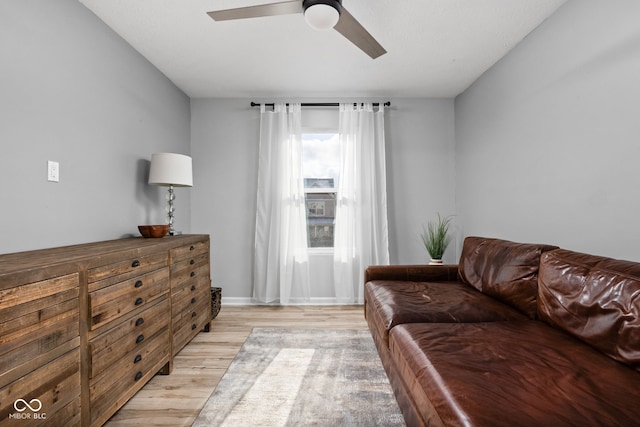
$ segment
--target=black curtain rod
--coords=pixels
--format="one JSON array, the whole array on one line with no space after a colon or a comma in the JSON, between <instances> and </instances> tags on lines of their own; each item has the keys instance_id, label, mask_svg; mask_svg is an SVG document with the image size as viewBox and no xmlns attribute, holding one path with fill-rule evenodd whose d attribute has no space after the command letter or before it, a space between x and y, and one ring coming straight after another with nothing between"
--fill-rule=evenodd
<instances>
[{"instance_id":1,"label":"black curtain rod","mask_svg":"<svg viewBox=\"0 0 640 427\"><path fill-rule=\"evenodd\" d=\"M341 104L337 103L301 103L301 107L337 107ZM251 107L261 106L263 104L251 102ZM391 104L389 100L383 104L385 107L389 107ZM274 103L267 103L263 105L270 107L274 107ZM380 105L379 103L373 103L372 105L376 107ZM355 103L352 105L357 106L358 103ZM288 102L286 105L289 106Z\"/></svg>"}]
</instances>

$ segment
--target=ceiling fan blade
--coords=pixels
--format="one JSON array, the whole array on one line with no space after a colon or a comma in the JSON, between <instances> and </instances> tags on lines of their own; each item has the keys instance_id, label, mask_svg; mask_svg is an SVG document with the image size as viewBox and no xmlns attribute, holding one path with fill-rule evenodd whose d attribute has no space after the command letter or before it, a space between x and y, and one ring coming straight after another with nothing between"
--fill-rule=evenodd
<instances>
[{"instance_id":1,"label":"ceiling fan blade","mask_svg":"<svg viewBox=\"0 0 640 427\"><path fill-rule=\"evenodd\" d=\"M281 15L299 13L303 13L302 1L298 0L292 0L294 1L289 1L244 7L217 11L207 12L210 17L216 21L241 19Z\"/></svg>"},{"instance_id":2,"label":"ceiling fan blade","mask_svg":"<svg viewBox=\"0 0 640 427\"><path fill-rule=\"evenodd\" d=\"M360 23L343 7L340 16L338 23L333 28L363 51L373 59L374 59L386 53L386 51Z\"/></svg>"}]
</instances>

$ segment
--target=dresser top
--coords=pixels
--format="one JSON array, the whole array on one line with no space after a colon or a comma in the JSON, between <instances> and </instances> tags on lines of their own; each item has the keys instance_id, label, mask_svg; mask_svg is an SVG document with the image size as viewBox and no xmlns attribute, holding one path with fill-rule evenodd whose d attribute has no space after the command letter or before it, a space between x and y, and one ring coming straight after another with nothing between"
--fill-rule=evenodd
<instances>
[{"instance_id":1,"label":"dresser top","mask_svg":"<svg viewBox=\"0 0 640 427\"><path fill-rule=\"evenodd\" d=\"M195 234L186 234L174 236L166 236L162 238L144 238L140 237L120 239L29 251L0 255L0 289L8 286L11 276L18 274L22 276L31 272L37 271L41 272L36 279L43 275L42 270L48 270L51 276L70 273L78 270L81 265L90 266L100 265L100 263L116 254L121 257L138 256L149 253L166 250L209 239L209 235Z\"/></svg>"}]
</instances>

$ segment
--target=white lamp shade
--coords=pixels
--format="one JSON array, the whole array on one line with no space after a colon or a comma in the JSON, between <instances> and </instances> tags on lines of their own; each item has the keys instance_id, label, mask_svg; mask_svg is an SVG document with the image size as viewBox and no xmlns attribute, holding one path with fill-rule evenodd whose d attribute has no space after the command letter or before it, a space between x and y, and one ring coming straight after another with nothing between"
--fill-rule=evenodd
<instances>
[{"instance_id":1,"label":"white lamp shade","mask_svg":"<svg viewBox=\"0 0 640 427\"><path fill-rule=\"evenodd\" d=\"M151 164L148 183L163 186L189 187L193 186L192 167L192 158L186 155L171 153L154 153L151 158Z\"/></svg>"},{"instance_id":2,"label":"white lamp shade","mask_svg":"<svg viewBox=\"0 0 640 427\"><path fill-rule=\"evenodd\" d=\"M340 15L338 11L334 7L324 4L314 4L306 9L305 14L304 12L305 19L308 25L317 30L325 30L333 28L338 22Z\"/></svg>"}]
</instances>

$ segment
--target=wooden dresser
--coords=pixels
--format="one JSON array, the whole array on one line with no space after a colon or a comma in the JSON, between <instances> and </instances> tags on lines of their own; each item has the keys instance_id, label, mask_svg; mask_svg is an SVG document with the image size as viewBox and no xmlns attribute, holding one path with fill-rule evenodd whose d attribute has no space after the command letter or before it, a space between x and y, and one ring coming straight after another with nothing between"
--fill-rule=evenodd
<instances>
[{"instance_id":1,"label":"wooden dresser","mask_svg":"<svg viewBox=\"0 0 640 427\"><path fill-rule=\"evenodd\" d=\"M172 316L172 349L171 356L175 356L200 330L204 329L208 331L211 319L211 293L209 245L209 241L201 241L173 248L170 252L171 270L170 268L171 286Z\"/></svg>"},{"instance_id":2,"label":"wooden dresser","mask_svg":"<svg viewBox=\"0 0 640 427\"><path fill-rule=\"evenodd\" d=\"M211 317L209 235L181 235L155 239L132 238L4 255L0 255L0 426L54 425L101 426L147 382L157 373L170 374L174 356L201 330L209 330Z\"/></svg>"}]
</instances>

